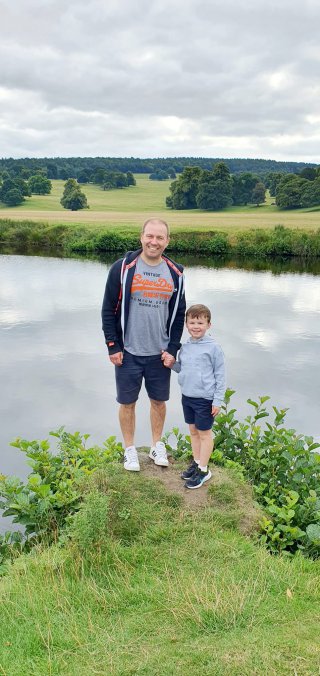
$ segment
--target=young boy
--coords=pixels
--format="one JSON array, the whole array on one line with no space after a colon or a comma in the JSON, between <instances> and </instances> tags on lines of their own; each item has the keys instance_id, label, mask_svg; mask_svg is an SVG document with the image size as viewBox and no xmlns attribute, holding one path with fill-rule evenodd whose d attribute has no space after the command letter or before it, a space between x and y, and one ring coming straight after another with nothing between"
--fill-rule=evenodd
<instances>
[{"instance_id":1,"label":"young boy","mask_svg":"<svg viewBox=\"0 0 320 676\"><path fill-rule=\"evenodd\" d=\"M212 477L207 465L213 449L213 438L212 427L215 416L219 413L225 390L225 374L224 357L221 347L206 332L211 326L211 314L209 308L201 304L190 306L186 313L186 327L191 337L181 347L178 359L172 368L179 374L178 379L182 392L182 403L185 420L189 425L193 456L193 460L188 469L182 473L181 478L186 480L185 486L189 489L197 489Z\"/></svg>"}]
</instances>

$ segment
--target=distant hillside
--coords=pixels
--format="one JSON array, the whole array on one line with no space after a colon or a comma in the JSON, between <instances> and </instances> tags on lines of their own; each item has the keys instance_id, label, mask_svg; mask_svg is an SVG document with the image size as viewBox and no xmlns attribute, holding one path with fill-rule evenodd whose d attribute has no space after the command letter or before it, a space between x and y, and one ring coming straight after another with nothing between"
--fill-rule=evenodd
<instances>
[{"instance_id":1,"label":"distant hillside","mask_svg":"<svg viewBox=\"0 0 320 676\"><path fill-rule=\"evenodd\" d=\"M51 179L59 178L65 180L71 177L77 178L84 172L93 173L96 169L101 168L112 171L140 173L151 173L160 169L167 170L172 168L176 172L182 172L185 166L198 166L205 169L212 169L212 165L220 161L224 161L233 174L244 172L251 172L262 176L270 172L300 173L304 168L318 166L314 164L299 162L281 162L273 160L242 158L234 158L230 159L220 158L188 157L153 158L143 158L81 157L57 158L42 158L0 159L0 173L7 171L15 175L23 177L27 174L44 173Z\"/></svg>"}]
</instances>

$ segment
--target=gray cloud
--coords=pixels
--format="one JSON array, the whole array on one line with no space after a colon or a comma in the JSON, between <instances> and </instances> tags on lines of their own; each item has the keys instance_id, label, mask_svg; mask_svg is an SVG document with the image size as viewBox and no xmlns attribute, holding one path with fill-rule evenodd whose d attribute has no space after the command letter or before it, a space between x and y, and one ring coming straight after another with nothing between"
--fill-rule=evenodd
<instances>
[{"instance_id":1,"label":"gray cloud","mask_svg":"<svg viewBox=\"0 0 320 676\"><path fill-rule=\"evenodd\" d=\"M0 57L0 151L2 156L45 155L205 155L267 157L320 162L320 53L318 45L319 4L312 0L296 6L287 0L265 3L258 0L215 0L155 1L138 0L134 3L97 0L71 0L67 3L57 0L6 0L1 2Z\"/></svg>"}]
</instances>

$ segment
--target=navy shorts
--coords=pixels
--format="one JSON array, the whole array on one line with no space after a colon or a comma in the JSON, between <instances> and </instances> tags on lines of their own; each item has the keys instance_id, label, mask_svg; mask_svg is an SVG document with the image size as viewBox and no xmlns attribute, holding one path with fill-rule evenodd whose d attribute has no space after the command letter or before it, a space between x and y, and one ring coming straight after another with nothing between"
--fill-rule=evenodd
<instances>
[{"instance_id":1,"label":"navy shorts","mask_svg":"<svg viewBox=\"0 0 320 676\"><path fill-rule=\"evenodd\" d=\"M189 397L182 394L182 403L185 421L186 423L195 425L196 428L201 431L205 431L211 429L214 421L214 417L211 412L212 410L212 401L204 398Z\"/></svg>"},{"instance_id":2,"label":"navy shorts","mask_svg":"<svg viewBox=\"0 0 320 676\"><path fill-rule=\"evenodd\" d=\"M160 354L149 356L136 356L124 350L123 357L123 362L121 366L115 366L117 397L117 401L121 404L128 404L136 402L138 398L142 384L143 377L145 381L145 385L149 398L158 401L168 401L170 394L170 383L171 369L164 366Z\"/></svg>"}]
</instances>

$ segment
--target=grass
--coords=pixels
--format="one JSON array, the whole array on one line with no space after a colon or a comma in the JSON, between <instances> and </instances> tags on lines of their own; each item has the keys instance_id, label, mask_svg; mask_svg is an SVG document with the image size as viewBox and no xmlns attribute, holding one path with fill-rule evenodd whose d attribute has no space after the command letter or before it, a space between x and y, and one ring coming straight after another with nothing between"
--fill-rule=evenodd
<instances>
[{"instance_id":1,"label":"grass","mask_svg":"<svg viewBox=\"0 0 320 676\"><path fill-rule=\"evenodd\" d=\"M122 228L139 229L148 216L155 215L168 221L173 231L198 230L227 230L231 233L256 228L272 228L280 224L290 228L315 229L319 227L319 208L284 211L278 210L269 197L266 204L259 206L231 207L221 212L205 212L197 210L175 211L165 208L165 199L168 194L171 181L150 181L146 174L136 174L137 186L122 190L103 191L99 186L85 185L81 187L87 196L90 209L74 212L64 210L60 204L64 183L63 181L52 181L53 188L51 195L39 196L34 195L18 207L9 208L4 205L0 206L0 218L23 219L53 223L81 224Z\"/></svg>"},{"instance_id":2,"label":"grass","mask_svg":"<svg viewBox=\"0 0 320 676\"><path fill-rule=\"evenodd\" d=\"M19 559L0 583L1 616L0 635L0 673L6 676L42 676L46 674L64 676L84 676L90 674L117 676L171 676L190 676L196 673L206 676L318 674L320 666L319 628L320 610L320 564L298 556L291 560L272 556L240 532L241 524L234 509L239 499L239 481L228 471L215 488L210 489L207 507L191 512L187 505L167 493L160 482L137 475L125 475L121 469L114 468L99 489L115 493L119 511L111 516L117 527L105 549L95 554L93 549L82 557L74 545L68 545L63 549L54 547ZM131 517L123 506L131 504L139 527L128 540L128 523ZM249 501L249 492L244 488L245 501Z\"/></svg>"}]
</instances>

